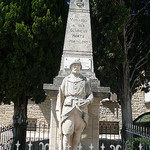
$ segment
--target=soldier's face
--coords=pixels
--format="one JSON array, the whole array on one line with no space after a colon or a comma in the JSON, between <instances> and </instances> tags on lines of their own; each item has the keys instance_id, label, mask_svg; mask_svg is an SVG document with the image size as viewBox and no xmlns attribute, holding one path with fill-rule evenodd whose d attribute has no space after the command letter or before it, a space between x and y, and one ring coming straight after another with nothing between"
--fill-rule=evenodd
<instances>
[{"instance_id":1,"label":"soldier's face","mask_svg":"<svg viewBox=\"0 0 150 150\"><path fill-rule=\"evenodd\" d=\"M77 74L79 74L81 69L81 66L78 64L73 64L71 68L72 73Z\"/></svg>"}]
</instances>

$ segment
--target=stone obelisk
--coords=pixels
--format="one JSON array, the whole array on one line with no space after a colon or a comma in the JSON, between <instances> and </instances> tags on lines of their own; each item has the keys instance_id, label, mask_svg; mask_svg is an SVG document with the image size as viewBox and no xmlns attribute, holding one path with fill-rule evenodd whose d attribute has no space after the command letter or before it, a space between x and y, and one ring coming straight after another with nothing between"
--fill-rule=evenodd
<instances>
[{"instance_id":1,"label":"stone obelisk","mask_svg":"<svg viewBox=\"0 0 150 150\"><path fill-rule=\"evenodd\" d=\"M66 75L67 70L68 71L70 63L76 59L76 58L80 58L81 63L82 61L83 70L86 74L90 75L94 72L93 65L93 52L92 47L91 28L90 14L89 7L89 1L87 0L71 0L70 3L68 18L66 30L64 45L62 58L60 70L59 75Z\"/></svg>"},{"instance_id":2,"label":"stone obelisk","mask_svg":"<svg viewBox=\"0 0 150 150\"><path fill-rule=\"evenodd\" d=\"M89 118L88 127L87 127L82 135L81 141L82 147L83 150L87 150L91 144L93 145L95 150L99 150L99 102L104 98L105 98L109 97L110 93L110 89L107 87L100 87L100 82L95 76L93 65L93 51L92 47L91 28L90 14L89 5L89 0L70 0L69 12L68 17L65 38L64 43L63 54L61 60L60 70L58 74L59 75L54 78L53 84L44 84L43 88L45 92L49 97L51 101L51 105L50 132L50 140L49 138L50 144L49 148L50 150L54 150L56 149L56 145L58 145L58 123L56 117L56 112L55 110L58 91L64 77L70 74L70 70L69 67L72 62L76 59L79 58L82 64L82 70L81 74L91 79L91 83L92 91L94 95L94 100L89 109Z\"/></svg>"}]
</instances>

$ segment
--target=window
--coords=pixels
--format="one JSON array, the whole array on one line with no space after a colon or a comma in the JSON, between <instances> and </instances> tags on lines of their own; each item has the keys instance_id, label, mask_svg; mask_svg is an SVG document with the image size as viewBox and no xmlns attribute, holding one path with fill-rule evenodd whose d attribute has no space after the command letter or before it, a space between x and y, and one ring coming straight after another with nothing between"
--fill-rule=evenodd
<instances>
[{"instance_id":1,"label":"window","mask_svg":"<svg viewBox=\"0 0 150 150\"><path fill-rule=\"evenodd\" d=\"M113 121L100 121L99 124L99 134L119 134L119 122L115 121L117 122Z\"/></svg>"}]
</instances>

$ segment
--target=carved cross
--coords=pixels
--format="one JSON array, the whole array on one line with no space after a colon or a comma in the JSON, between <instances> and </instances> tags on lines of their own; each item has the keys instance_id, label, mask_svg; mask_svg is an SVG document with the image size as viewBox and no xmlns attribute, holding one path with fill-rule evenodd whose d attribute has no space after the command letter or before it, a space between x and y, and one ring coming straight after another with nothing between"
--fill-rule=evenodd
<instances>
[{"instance_id":1,"label":"carved cross","mask_svg":"<svg viewBox=\"0 0 150 150\"><path fill-rule=\"evenodd\" d=\"M27 145L29 146L29 150L31 150L32 145L30 140L30 143Z\"/></svg>"},{"instance_id":2,"label":"carved cross","mask_svg":"<svg viewBox=\"0 0 150 150\"><path fill-rule=\"evenodd\" d=\"M66 147L68 150L72 147L68 144Z\"/></svg>"},{"instance_id":3,"label":"carved cross","mask_svg":"<svg viewBox=\"0 0 150 150\"><path fill-rule=\"evenodd\" d=\"M105 148L104 143L102 143L101 149L104 150Z\"/></svg>"},{"instance_id":4,"label":"carved cross","mask_svg":"<svg viewBox=\"0 0 150 150\"><path fill-rule=\"evenodd\" d=\"M19 150L19 147L20 145L18 140L16 146L17 146L17 150Z\"/></svg>"},{"instance_id":5,"label":"carved cross","mask_svg":"<svg viewBox=\"0 0 150 150\"><path fill-rule=\"evenodd\" d=\"M82 148L81 142L78 147L79 150L83 149Z\"/></svg>"},{"instance_id":6,"label":"carved cross","mask_svg":"<svg viewBox=\"0 0 150 150\"><path fill-rule=\"evenodd\" d=\"M140 142L139 146L139 150L142 150L142 146Z\"/></svg>"},{"instance_id":7,"label":"carved cross","mask_svg":"<svg viewBox=\"0 0 150 150\"><path fill-rule=\"evenodd\" d=\"M89 146L90 150L93 150L94 146L92 144Z\"/></svg>"}]
</instances>

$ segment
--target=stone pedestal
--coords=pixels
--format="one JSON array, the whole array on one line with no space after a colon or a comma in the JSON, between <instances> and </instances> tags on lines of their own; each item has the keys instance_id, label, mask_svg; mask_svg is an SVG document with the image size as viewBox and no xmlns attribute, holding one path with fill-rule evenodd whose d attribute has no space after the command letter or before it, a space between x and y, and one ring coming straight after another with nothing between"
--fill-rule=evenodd
<instances>
[{"instance_id":1,"label":"stone pedestal","mask_svg":"<svg viewBox=\"0 0 150 150\"><path fill-rule=\"evenodd\" d=\"M99 104L100 100L101 100L110 96L110 89L107 87L101 87L97 85L95 85L99 82L94 82L93 80L92 89L94 95L94 99L93 103L89 105L89 119L87 128L84 131L81 138L81 143L83 147L82 149L85 150L89 149L89 147L91 144L93 145L95 150L99 150ZM56 104L56 100L58 92L58 90L60 85L56 85L56 83L60 82L60 78L58 78L58 82L55 77L54 82L55 80L54 84L44 84L44 87L43 87L47 95L50 97L51 101L51 113L50 132L50 137L49 141L50 143L50 147L49 145L50 150L55 150L56 144L57 146L59 145L58 138L58 123L56 117L56 110L55 112Z\"/></svg>"},{"instance_id":2,"label":"stone pedestal","mask_svg":"<svg viewBox=\"0 0 150 150\"><path fill-rule=\"evenodd\" d=\"M54 97L51 97L51 116L50 121L51 119L50 124L50 132L49 139L49 143L52 143L50 145L50 149L55 149L55 148L57 144L57 131L58 123L56 119L56 113L55 109L56 105L56 97L52 96Z\"/></svg>"}]
</instances>

